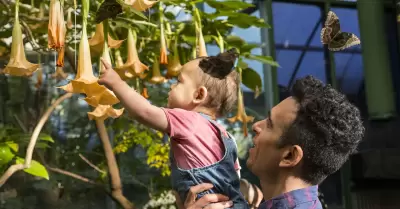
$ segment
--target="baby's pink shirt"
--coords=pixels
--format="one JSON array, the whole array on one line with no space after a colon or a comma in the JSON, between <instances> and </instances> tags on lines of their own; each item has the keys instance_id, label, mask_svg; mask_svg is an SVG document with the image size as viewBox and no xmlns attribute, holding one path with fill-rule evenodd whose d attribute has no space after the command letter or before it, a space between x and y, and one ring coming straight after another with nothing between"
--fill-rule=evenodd
<instances>
[{"instance_id":1,"label":"baby's pink shirt","mask_svg":"<svg viewBox=\"0 0 400 209\"><path fill-rule=\"evenodd\" d=\"M221 160L224 155L225 149L224 145L217 129L205 118L198 113L193 111L189 111L177 108L172 109L166 108L162 108L166 115L169 125L167 131L167 133L170 137L171 148L174 154L175 160L179 168L186 169L199 168L211 165ZM224 134L227 135L226 130L221 125L217 125ZM237 159L235 165L235 169L239 171L240 167Z\"/></svg>"}]
</instances>

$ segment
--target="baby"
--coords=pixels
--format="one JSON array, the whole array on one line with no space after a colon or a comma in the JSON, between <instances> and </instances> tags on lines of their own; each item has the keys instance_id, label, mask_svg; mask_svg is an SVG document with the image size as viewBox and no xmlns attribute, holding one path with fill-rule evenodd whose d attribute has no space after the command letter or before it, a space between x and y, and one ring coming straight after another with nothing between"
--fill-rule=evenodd
<instances>
[{"instance_id":1,"label":"baby","mask_svg":"<svg viewBox=\"0 0 400 209\"><path fill-rule=\"evenodd\" d=\"M236 103L238 92L238 75L235 69L238 55L235 48L214 56L197 58L183 65L181 72L177 79L177 83L172 85L168 99L168 108L162 108L152 105L143 97L122 80L109 64L102 60L105 69L98 82L113 91L130 115L139 122L147 126L168 134L170 138L171 148L170 152L172 188L179 193L181 200L185 200L190 187L202 183L212 183L215 187L204 193L198 194L197 199L207 193L218 193L226 195L233 203L233 208L249 208L240 190L240 168L237 157L237 149L235 141L225 129L214 121L217 117L222 116L230 111Z\"/></svg>"}]
</instances>

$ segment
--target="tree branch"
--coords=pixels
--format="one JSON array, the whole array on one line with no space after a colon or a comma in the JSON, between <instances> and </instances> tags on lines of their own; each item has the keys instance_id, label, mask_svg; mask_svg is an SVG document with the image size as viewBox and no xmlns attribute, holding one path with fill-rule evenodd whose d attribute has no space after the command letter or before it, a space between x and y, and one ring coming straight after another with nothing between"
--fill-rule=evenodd
<instances>
[{"instance_id":1,"label":"tree branch","mask_svg":"<svg viewBox=\"0 0 400 209\"><path fill-rule=\"evenodd\" d=\"M26 153L24 164L15 164L9 167L5 173L0 177L0 187L4 185L4 184L8 179L10 177L17 171L24 169L29 168L31 164L33 152L35 147L35 145L42 128L54 109L63 101L68 98L69 98L74 94L70 93L67 93L57 99L46 111L39 121L34 130L30 139L30 140Z\"/></svg>"},{"instance_id":2,"label":"tree branch","mask_svg":"<svg viewBox=\"0 0 400 209\"><path fill-rule=\"evenodd\" d=\"M20 2L19 5L20 8L23 8L32 12L33 13L38 13L40 10L36 8L31 6L32 5L25 4ZM14 5L15 5L16 1L14 0L9 0L7 3Z\"/></svg>"},{"instance_id":3,"label":"tree branch","mask_svg":"<svg viewBox=\"0 0 400 209\"><path fill-rule=\"evenodd\" d=\"M107 131L103 120L96 119L96 124L103 147L106 158L109 171L109 173L111 181L111 194L116 201L125 209L133 209L135 208L133 204L123 195L122 190L122 186L118 167L113 151Z\"/></svg>"},{"instance_id":4,"label":"tree branch","mask_svg":"<svg viewBox=\"0 0 400 209\"><path fill-rule=\"evenodd\" d=\"M68 176L72 177L73 178L77 179L84 182L96 185L102 185L87 178L74 173L57 168L53 168L53 167L46 166L47 169L54 172Z\"/></svg>"},{"instance_id":5,"label":"tree branch","mask_svg":"<svg viewBox=\"0 0 400 209\"><path fill-rule=\"evenodd\" d=\"M32 21L39 22L46 22L50 19L47 17L39 18L31 16L29 16L25 14L19 14L19 17L25 19Z\"/></svg>"},{"instance_id":6,"label":"tree branch","mask_svg":"<svg viewBox=\"0 0 400 209\"><path fill-rule=\"evenodd\" d=\"M97 171L101 173L105 173L103 174L107 173L96 166L92 163L86 158L81 154L79 154L80 158L84 161L91 167Z\"/></svg>"}]
</instances>

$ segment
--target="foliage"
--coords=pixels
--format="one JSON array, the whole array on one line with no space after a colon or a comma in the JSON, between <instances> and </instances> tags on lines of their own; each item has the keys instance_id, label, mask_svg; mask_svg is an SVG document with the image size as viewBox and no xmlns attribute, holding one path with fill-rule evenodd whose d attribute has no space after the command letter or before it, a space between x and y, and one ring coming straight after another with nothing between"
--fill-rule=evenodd
<instances>
[{"instance_id":1,"label":"foliage","mask_svg":"<svg viewBox=\"0 0 400 209\"><path fill-rule=\"evenodd\" d=\"M8 167L9 163L13 160L18 164L24 164L24 159L18 156L24 153L20 153L20 147L25 147L29 142L29 135L21 133L21 131L16 128L9 126L0 126L0 167L3 171ZM24 169L25 172L42 178L49 179L49 176L47 171L42 164L38 162L33 160L31 164L30 168ZM45 148L49 147L48 142L55 143L52 137L46 134L42 133L39 137L38 148Z\"/></svg>"},{"instance_id":2,"label":"foliage","mask_svg":"<svg viewBox=\"0 0 400 209\"><path fill-rule=\"evenodd\" d=\"M160 132L151 130L150 129L139 124L135 125L131 124L128 130L123 132L115 137L116 143L114 150L116 154L123 153L134 146L140 146L146 150L147 158L147 164L151 167L155 168L160 169L162 176L170 176L169 161L169 145L161 141L163 135Z\"/></svg>"}]
</instances>

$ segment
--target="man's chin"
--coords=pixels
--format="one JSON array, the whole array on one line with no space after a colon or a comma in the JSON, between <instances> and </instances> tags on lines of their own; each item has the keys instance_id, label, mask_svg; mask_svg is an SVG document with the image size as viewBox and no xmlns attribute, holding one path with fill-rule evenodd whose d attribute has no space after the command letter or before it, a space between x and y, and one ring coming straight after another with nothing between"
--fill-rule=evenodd
<instances>
[{"instance_id":1,"label":"man's chin","mask_svg":"<svg viewBox=\"0 0 400 209\"><path fill-rule=\"evenodd\" d=\"M249 157L246 162L246 165L249 170L252 171L252 167L253 163Z\"/></svg>"}]
</instances>

